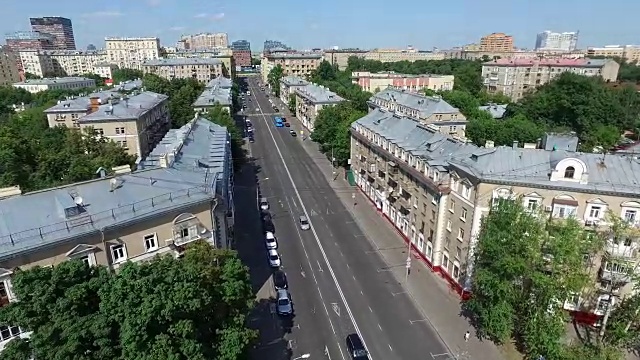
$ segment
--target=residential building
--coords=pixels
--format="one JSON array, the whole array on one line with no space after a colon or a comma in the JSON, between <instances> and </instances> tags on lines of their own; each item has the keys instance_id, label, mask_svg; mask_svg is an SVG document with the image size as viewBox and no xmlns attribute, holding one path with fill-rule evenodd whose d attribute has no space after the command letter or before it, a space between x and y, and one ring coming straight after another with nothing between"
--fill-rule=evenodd
<instances>
[{"instance_id":1,"label":"residential building","mask_svg":"<svg viewBox=\"0 0 640 360\"><path fill-rule=\"evenodd\" d=\"M628 45L624 46L616 45L608 45L603 47L591 47L587 49L587 56L594 57L619 58L623 59L630 63L640 61L640 45Z\"/></svg>"},{"instance_id":2,"label":"residential building","mask_svg":"<svg viewBox=\"0 0 640 360\"><path fill-rule=\"evenodd\" d=\"M114 64L111 64L104 62L100 63L98 63L94 64L92 73L97 75L105 79L112 79L113 77L113 71L118 69L118 66Z\"/></svg>"},{"instance_id":3,"label":"residential building","mask_svg":"<svg viewBox=\"0 0 640 360\"><path fill-rule=\"evenodd\" d=\"M527 208L551 219L577 218L589 229L606 228L608 210L637 228L640 218L640 162L634 157L575 152L576 141L552 135L545 137L543 149L512 147L494 147L489 143L483 148L453 139L411 118L377 109L351 124L351 166L356 176L358 186L371 200L382 214L411 242L416 254L425 259L435 272L441 274L458 293L465 295L471 288L472 258L470 254L476 243L483 218L500 199L519 201ZM589 254L584 265L592 268L596 291L589 291L566 300L563 305L566 310L586 312L600 318L609 304L615 303L617 297L630 293L634 287L627 269L635 269L638 263L638 239L629 239L617 244L610 239L599 254Z\"/></svg>"},{"instance_id":4,"label":"residential building","mask_svg":"<svg viewBox=\"0 0 640 360\"><path fill-rule=\"evenodd\" d=\"M281 49L290 50L290 47L279 41L271 40L265 40L264 44L263 45L263 52L269 52L274 49Z\"/></svg>"},{"instance_id":5,"label":"residential building","mask_svg":"<svg viewBox=\"0 0 640 360\"><path fill-rule=\"evenodd\" d=\"M509 52L514 50L514 41L512 36L501 33L492 33L481 38L479 50L487 52Z\"/></svg>"},{"instance_id":6,"label":"residential building","mask_svg":"<svg viewBox=\"0 0 640 360\"><path fill-rule=\"evenodd\" d=\"M61 17L42 17L38 18L30 18L30 22L32 30L45 34L48 34L54 37L53 44L53 49L66 50L75 50L76 46L75 41L72 23L70 19Z\"/></svg>"},{"instance_id":7,"label":"residential building","mask_svg":"<svg viewBox=\"0 0 640 360\"><path fill-rule=\"evenodd\" d=\"M241 50L233 49L232 51L234 62L236 66L250 66L252 65L251 58L251 51L249 50Z\"/></svg>"},{"instance_id":8,"label":"residential building","mask_svg":"<svg viewBox=\"0 0 640 360\"><path fill-rule=\"evenodd\" d=\"M439 52L421 51L412 47L408 47L407 49L376 49L366 52L363 57L367 60L372 60L379 61L384 63L389 62L394 62L403 61L414 62L418 60L444 60L444 54Z\"/></svg>"},{"instance_id":9,"label":"residential building","mask_svg":"<svg viewBox=\"0 0 640 360\"><path fill-rule=\"evenodd\" d=\"M62 77L60 78L27 79L21 82L15 83L12 85L17 88L21 88L32 93L36 93L48 90L72 90L92 88L96 88L95 80L82 77Z\"/></svg>"},{"instance_id":10,"label":"residential building","mask_svg":"<svg viewBox=\"0 0 640 360\"><path fill-rule=\"evenodd\" d=\"M251 51L250 42L246 40L238 40L231 43L231 49L236 50L247 50Z\"/></svg>"},{"instance_id":11,"label":"residential building","mask_svg":"<svg viewBox=\"0 0 640 360\"><path fill-rule=\"evenodd\" d=\"M52 49L54 45L53 46L54 36L33 31L19 31L5 35L6 47L15 52L23 50L37 50Z\"/></svg>"},{"instance_id":12,"label":"residential building","mask_svg":"<svg viewBox=\"0 0 640 360\"><path fill-rule=\"evenodd\" d=\"M208 82L203 92L192 105L195 111L202 114L206 114L212 108L216 105L221 105L223 109L230 113L233 105L232 102L232 88L233 84L231 79L222 76L218 76Z\"/></svg>"},{"instance_id":13,"label":"residential building","mask_svg":"<svg viewBox=\"0 0 640 360\"><path fill-rule=\"evenodd\" d=\"M229 44L228 39L228 33L200 33L198 34L190 35L186 35L182 36L178 43L178 48L186 50L203 50L221 48L228 48Z\"/></svg>"},{"instance_id":14,"label":"residential building","mask_svg":"<svg viewBox=\"0 0 640 360\"><path fill-rule=\"evenodd\" d=\"M160 40L156 37L142 37L138 38L130 37L126 38L108 37L105 40L105 49L107 53L107 62L115 64L122 68L141 70L142 63L146 61L159 59L160 49Z\"/></svg>"},{"instance_id":15,"label":"residential building","mask_svg":"<svg viewBox=\"0 0 640 360\"><path fill-rule=\"evenodd\" d=\"M373 92L377 92L390 86L397 89L402 89L412 91L419 91L424 89L428 89L436 91L452 90L454 83L454 75L439 75L425 74L419 75L405 74L401 74L393 72L382 72L374 73L363 71L352 72L352 82L361 87L364 91Z\"/></svg>"},{"instance_id":16,"label":"residential building","mask_svg":"<svg viewBox=\"0 0 640 360\"><path fill-rule=\"evenodd\" d=\"M320 110L328 106L334 106L345 100L325 87L311 83L307 85L295 87L296 105L296 116L309 131L313 131L315 122L316 119Z\"/></svg>"},{"instance_id":17,"label":"residential building","mask_svg":"<svg viewBox=\"0 0 640 360\"><path fill-rule=\"evenodd\" d=\"M235 62L233 56L233 50L226 48L219 48L221 49L199 50L180 50L168 51L165 57L168 59L195 58L212 58L219 59L223 63L225 68L230 72L231 77L235 77Z\"/></svg>"},{"instance_id":18,"label":"residential building","mask_svg":"<svg viewBox=\"0 0 640 360\"><path fill-rule=\"evenodd\" d=\"M42 50L24 50L17 52L18 58L24 73L28 73L40 77L49 77L61 74L55 72L53 63L50 57L46 56Z\"/></svg>"},{"instance_id":19,"label":"residential building","mask_svg":"<svg viewBox=\"0 0 640 360\"><path fill-rule=\"evenodd\" d=\"M76 76L89 73L94 73L96 64L104 63L106 59L106 53L101 51L56 50L25 50L19 52L20 60L22 64L24 71L41 77L54 76Z\"/></svg>"},{"instance_id":20,"label":"residential building","mask_svg":"<svg viewBox=\"0 0 640 360\"><path fill-rule=\"evenodd\" d=\"M595 59L583 58L581 59L498 59L482 64L482 77L488 92L495 93L502 93L515 101L523 97L527 91L533 90L537 87L549 82L561 73L570 72L586 76L598 76L608 82L616 82L620 65L615 61L608 59Z\"/></svg>"},{"instance_id":21,"label":"residential building","mask_svg":"<svg viewBox=\"0 0 640 360\"><path fill-rule=\"evenodd\" d=\"M348 59L351 57L364 58L368 50L352 49L332 49L324 51L324 60L328 62L332 65L337 65L340 71L342 71L346 69L348 65Z\"/></svg>"},{"instance_id":22,"label":"residential building","mask_svg":"<svg viewBox=\"0 0 640 360\"><path fill-rule=\"evenodd\" d=\"M272 69L279 65L283 68L283 72L285 76L290 75L306 78L311 72L317 68L322 61L323 54L319 52L304 52L282 51L273 51L271 52L264 52L261 61L261 74L263 82L267 83L267 76Z\"/></svg>"},{"instance_id":23,"label":"residential building","mask_svg":"<svg viewBox=\"0 0 640 360\"><path fill-rule=\"evenodd\" d=\"M474 51L459 49L452 49L450 50L442 50L439 52L443 53L446 59L480 60L485 59L499 59L503 58L514 59L576 59L585 57L586 51L582 50L567 51L555 50L522 50L518 49L511 51Z\"/></svg>"},{"instance_id":24,"label":"residential building","mask_svg":"<svg viewBox=\"0 0 640 360\"><path fill-rule=\"evenodd\" d=\"M537 35L535 49L538 50L570 51L576 50L578 40L579 32L566 32L558 33L547 30Z\"/></svg>"},{"instance_id":25,"label":"residential building","mask_svg":"<svg viewBox=\"0 0 640 360\"><path fill-rule=\"evenodd\" d=\"M5 47L0 47L0 86L11 86L12 84L20 81L20 75L17 64L18 60L14 53Z\"/></svg>"},{"instance_id":26,"label":"residential building","mask_svg":"<svg viewBox=\"0 0 640 360\"><path fill-rule=\"evenodd\" d=\"M280 81L280 99L286 104L288 104L290 96L295 95L295 90L300 87L303 87L309 84L309 82L299 77L293 76L284 76Z\"/></svg>"},{"instance_id":27,"label":"residential building","mask_svg":"<svg viewBox=\"0 0 640 360\"><path fill-rule=\"evenodd\" d=\"M176 78L185 79L192 78L204 83L208 82L214 78L223 75L227 70L219 59L213 58L185 58L165 59L161 59L145 61L142 65L142 72L154 74L169 80Z\"/></svg>"},{"instance_id":28,"label":"residential building","mask_svg":"<svg viewBox=\"0 0 640 360\"><path fill-rule=\"evenodd\" d=\"M73 259L82 261L91 266L102 265L116 271L127 262L144 262L159 256L181 256L186 245L200 239L218 248L230 248L233 240L234 211L232 159L227 129L202 118L197 118L183 127L169 131L159 146L132 171L127 165L107 171L100 169L103 178L22 194L18 187L1 189L0 210L2 214L0 232L0 307L17 300L12 288L12 276L17 269L25 270L37 266L48 267ZM0 327L0 350L13 338L28 336L26 330L8 324Z\"/></svg>"},{"instance_id":29,"label":"residential building","mask_svg":"<svg viewBox=\"0 0 640 360\"><path fill-rule=\"evenodd\" d=\"M149 154L171 127L171 121L168 114L168 96L147 91L128 95L122 94L115 91L104 91L80 97L73 97L63 101L44 111L50 127L63 126L85 130L90 127L99 135L115 142L121 146L130 154L143 158Z\"/></svg>"},{"instance_id":30,"label":"residential building","mask_svg":"<svg viewBox=\"0 0 640 360\"><path fill-rule=\"evenodd\" d=\"M479 109L487 112L495 119L503 119L505 115L508 105L509 104L497 104L491 103L491 104L480 106Z\"/></svg>"},{"instance_id":31,"label":"residential building","mask_svg":"<svg viewBox=\"0 0 640 360\"><path fill-rule=\"evenodd\" d=\"M439 96L427 96L417 93L413 93L403 90L394 89L390 87L383 90L373 95L368 102L370 112L380 111L409 117L424 125L428 125L432 129L443 134L447 134L458 139L465 139L466 124L467 122L466 117L456 108L449 104Z\"/></svg>"}]
</instances>

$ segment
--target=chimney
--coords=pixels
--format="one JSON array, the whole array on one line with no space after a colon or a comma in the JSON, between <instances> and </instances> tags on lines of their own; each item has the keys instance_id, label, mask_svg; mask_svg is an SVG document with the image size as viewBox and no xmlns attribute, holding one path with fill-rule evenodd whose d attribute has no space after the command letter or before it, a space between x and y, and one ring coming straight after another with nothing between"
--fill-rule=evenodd
<instances>
[{"instance_id":1,"label":"chimney","mask_svg":"<svg viewBox=\"0 0 640 360\"><path fill-rule=\"evenodd\" d=\"M514 140L512 146L513 149L517 149L519 146L519 142L516 140Z\"/></svg>"},{"instance_id":2,"label":"chimney","mask_svg":"<svg viewBox=\"0 0 640 360\"><path fill-rule=\"evenodd\" d=\"M90 100L90 109L89 113L93 113L98 110L99 107L101 103L99 97L91 97Z\"/></svg>"}]
</instances>

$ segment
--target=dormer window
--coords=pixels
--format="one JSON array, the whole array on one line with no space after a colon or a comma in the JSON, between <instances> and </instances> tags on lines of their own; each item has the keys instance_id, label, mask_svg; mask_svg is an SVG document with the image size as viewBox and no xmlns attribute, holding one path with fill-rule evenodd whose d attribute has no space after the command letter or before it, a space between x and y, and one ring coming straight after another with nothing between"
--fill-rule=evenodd
<instances>
[{"instance_id":1,"label":"dormer window","mask_svg":"<svg viewBox=\"0 0 640 360\"><path fill-rule=\"evenodd\" d=\"M564 178L569 179L573 179L575 174L575 168L572 166L568 166L565 170L564 174Z\"/></svg>"}]
</instances>

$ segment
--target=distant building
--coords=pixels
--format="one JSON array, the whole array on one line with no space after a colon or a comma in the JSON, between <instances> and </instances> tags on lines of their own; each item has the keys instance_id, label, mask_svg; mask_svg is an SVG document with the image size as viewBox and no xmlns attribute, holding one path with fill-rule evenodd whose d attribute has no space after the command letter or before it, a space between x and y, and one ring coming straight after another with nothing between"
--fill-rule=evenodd
<instances>
[{"instance_id":1,"label":"distant building","mask_svg":"<svg viewBox=\"0 0 640 360\"><path fill-rule=\"evenodd\" d=\"M616 82L620 65L611 59L584 59L498 59L482 64L482 74L483 82L488 92L493 93L502 93L515 101L523 97L527 91L532 91L537 87L549 82L559 75L565 72L570 72L586 76L601 76L605 81Z\"/></svg>"},{"instance_id":2,"label":"distant building","mask_svg":"<svg viewBox=\"0 0 640 360\"><path fill-rule=\"evenodd\" d=\"M619 45L608 45L603 47L591 47L587 49L587 56L594 57L602 57L613 58L615 57L623 59L629 62L640 62L640 45L627 45L623 46Z\"/></svg>"},{"instance_id":3,"label":"distant building","mask_svg":"<svg viewBox=\"0 0 640 360\"><path fill-rule=\"evenodd\" d=\"M17 88L21 88L32 93L36 93L48 90L68 90L92 88L96 88L95 80L82 77L64 77L61 78L26 79L22 82L14 83L13 86Z\"/></svg>"},{"instance_id":4,"label":"distant building","mask_svg":"<svg viewBox=\"0 0 640 360\"><path fill-rule=\"evenodd\" d=\"M141 157L146 157L172 126L168 113L168 99L166 95L148 92L135 93L131 95L125 95L113 90L94 93L89 95L67 99L44 111L50 127L63 126L70 128L84 129L90 127L99 135L113 141L123 147L127 153Z\"/></svg>"},{"instance_id":5,"label":"distant building","mask_svg":"<svg viewBox=\"0 0 640 360\"><path fill-rule=\"evenodd\" d=\"M261 74L263 82L267 82L267 77L270 71L277 66L280 65L283 69L285 76L290 75L301 77L305 77L311 74L311 72L317 68L322 61L323 54L319 52L298 52L282 50L265 52L261 60Z\"/></svg>"},{"instance_id":6,"label":"distant building","mask_svg":"<svg viewBox=\"0 0 640 360\"><path fill-rule=\"evenodd\" d=\"M17 63L18 63L15 53L4 47L0 47L0 86L10 86L15 83L20 81L20 75Z\"/></svg>"},{"instance_id":7,"label":"distant building","mask_svg":"<svg viewBox=\"0 0 640 360\"><path fill-rule=\"evenodd\" d=\"M334 106L345 100L327 88L325 87L311 83L304 86L296 87L294 92L296 97L296 108L295 110L296 118L300 120L305 127L311 131L313 131L316 119L320 110L328 106Z\"/></svg>"},{"instance_id":8,"label":"distant building","mask_svg":"<svg viewBox=\"0 0 640 360\"><path fill-rule=\"evenodd\" d=\"M142 63L149 60L154 60L159 58L160 50L160 42L159 38L155 37L127 38L107 37L105 40L105 48L107 55L107 62L115 64L120 68L141 70Z\"/></svg>"},{"instance_id":9,"label":"distant building","mask_svg":"<svg viewBox=\"0 0 640 360\"><path fill-rule=\"evenodd\" d=\"M509 52L514 50L514 41L512 36L501 33L493 33L482 37L480 42L479 51L488 52L493 52L497 51L502 52Z\"/></svg>"},{"instance_id":10,"label":"distant building","mask_svg":"<svg viewBox=\"0 0 640 360\"><path fill-rule=\"evenodd\" d=\"M246 50L251 51L250 42L246 40L238 40L231 43L231 49L236 50Z\"/></svg>"},{"instance_id":11,"label":"distant building","mask_svg":"<svg viewBox=\"0 0 640 360\"><path fill-rule=\"evenodd\" d=\"M75 41L72 23L70 19L62 17L42 17L38 18L30 18L30 22L32 30L45 34L48 34L54 37L53 44L53 49L66 50L75 50L76 46Z\"/></svg>"},{"instance_id":12,"label":"distant building","mask_svg":"<svg viewBox=\"0 0 640 360\"><path fill-rule=\"evenodd\" d=\"M112 79L113 77L113 71L118 69L118 66L114 64L110 64L105 62L103 63L97 63L93 65L93 69L92 73L97 75L105 79Z\"/></svg>"},{"instance_id":13,"label":"distant building","mask_svg":"<svg viewBox=\"0 0 640 360\"><path fill-rule=\"evenodd\" d=\"M577 47L578 38L579 32L565 32L561 33L553 32L548 30L541 33L537 34L535 49L538 50L570 51L574 51Z\"/></svg>"},{"instance_id":14,"label":"distant building","mask_svg":"<svg viewBox=\"0 0 640 360\"><path fill-rule=\"evenodd\" d=\"M24 71L41 77L54 76L76 76L89 73L95 73L95 65L105 63L107 59L107 54L103 51L56 50L25 50L19 52L20 60L22 64Z\"/></svg>"},{"instance_id":15,"label":"distant building","mask_svg":"<svg viewBox=\"0 0 640 360\"><path fill-rule=\"evenodd\" d=\"M198 34L190 35L186 35L182 36L178 43L177 47L184 50L204 50L220 48L229 48L228 33L200 33Z\"/></svg>"},{"instance_id":16,"label":"distant building","mask_svg":"<svg viewBox=\"0 0 640 360\"><path fill-rule=\"evenodd\" d=\"M5 35L6 44L7 48L13 51L30 50L37 50L54 49L54 36L34 31L19 31Z\"/></svg>"},{"instance_id":17,"label":"distant building","mask_svg":"<svg viewBox=\"0 0 640 360\"><path fill-rule=\"evenodd\" d=\"M251 50L232 49L232 51L234 62L236 66L251 66L252 62L251 60L252 58Z\"/></svg>"},{"instance_id":18,"label":"distant building","mask_svg":"<svg viewBox=\"0 0 640 360\"><path fill-rule=\"evenodd\" d=\"M421 51L410 46L405 49L375 49L364 53L363 59L372 60L383 62L382 63L403 61L414 62L418 60L422 60L426 61L431 60L440 60L444 59L444 54L439 52L425 51Z\"/></svg>"},{"instance_id":19,"label":"distant building","mask_svg":"<svg viewBox=\"0 0 640 360\"><path fill-rule=\"evenodd\" d=\"M87 45L86 50L88 51L92 51L96 50L96 46L92 44L88 44L90 45Z\"/></svg>"},{"instance_id":20,"label":"distant building","mask_svg":"<svg viewBox=\"0 0 640 360\"><path fill-rule=\"evenodd\" d=\"M424 89L428 89L436 91L447 91L453 89L454 79L454 75L438 75L424 74L420 75L400 74L393 72L384 72L374 73L362 71L352 72L352 82L361 87L364 91L373 92L379 91L390 86L397 89L402 89L410 91L419 91Z\"/></svg>"},{"instance_id":21,"label":"distant building","mask_svg":"<svg viewBox=\"0 0 640 360\"><path fill-rule=\"evenodd\" d=\"M280 41L270 40L266 40L264 43L263 48L263 52L268 52L274 49L283 49L288 50L292 49Z\"/></svg>"},{"instance_id":22,"label":"distant building","mask_svg":"<svg viewBox=\"0 0 640 360\"><path fill-rule=\"evenodd\" d=\"M175 49L166 53L165 58L170 59L195 58L203 58L201 59L214 58L220 60L228 71L231 77L235 77L235 61L233 57L233 50L226 48L217 48L219 49L199 50L183 50Z\"/></svg>"},{"instance_id":23,"label":"distant building","mask_svg":"<svg viewBox=\"0 0 640 360\"><path fill-rule=\"evenodd\" d=\"M219 59L213 58L182 58L164 59L149 60L142 64L142 72L154 74L169 80L177 78L182 79L192 78L204 83L208 82L213 79L224 74L226 70L223 63Z\"/></svg>"},{"instance_id":24,"label":"distant building","mask_svg":"<svg viewBox=\"0 0 640 360\"><path fill-rule=\"evenodd\" d=\"M347 68L348 63L348 59L351 57L364 58L368 51L359 49L332 49L324 51L324 60L328 62L332 65L338 65L339 70L343 70Z\"/></svg>"},{"instance_id":25,"label":"distant building","mask_svg":"<svg viewBox=\"0 0 640 360\"><path fill-rule=\"evenodd\" d=\"M295 90L300 87L303 87L309 84L309 82L299 77L293 76L284 76L280 81L280 98L285 104L289 104L289 98L291 95L295 95Z\"/></svg>"},{"instance_id":26,"label":"distant building","mask_svg":"<svg viewBox=\"0 0 640 360\"><path fill-rule=\"evenodd\" d=\"M227 112L231 113L232 101L232 96L231 89L233 84L231 79L222 76L218 76L207 83L205 89L192 105L195 111L201 114L205 114L209 112L210 109L219 104Z\"/></svg>"}]
</instances>

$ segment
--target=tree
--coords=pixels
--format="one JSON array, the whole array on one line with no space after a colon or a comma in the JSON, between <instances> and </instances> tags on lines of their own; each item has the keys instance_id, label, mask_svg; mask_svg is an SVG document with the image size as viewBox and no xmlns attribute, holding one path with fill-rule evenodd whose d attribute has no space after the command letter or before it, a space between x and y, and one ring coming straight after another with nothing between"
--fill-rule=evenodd
<instances>
[{"instance_id":1,"label":"tree","mask_svg":"<svg viewBox=\"0 0 640 360\"><path fill-rule=\"evenodd\" d=\"M295 94L289 94L288 103L288 107L291 113L295 114L296 112L296 98Z\"/></svg>"},{"instance_id":2,"label":"tree","mask_svg":"<svg viewBox=\"0 0 640 360\"><path fill-rule=\"evenodd\" d=\"M347 160L350 156L350 134L349 130L352 123L367 114L354 108L352 102L343 102L334 106L321 108L315 121L314 130L311 135L312 140L318 143L322 152L335 158L335 165L346 166Z\"/></svg>"},{"instance_id":3,"label":"tree","mask_svg":"<svg viewBox=\"0 0 640 360\"><path fill-rule=\"evenodd\" d=\"M280 95L280 81L284 75L284 71L281 65L277 64L274 68L272 68L267 77L267 81L275 95L278 96Z\"/></svg>"},{"instance_id":4,"label":"tree","mask_svg":"<svg viewBox=\"0 0 640 360\"><path fill-rule=\"evenodd\" d=\"M12 358L107 360L112 359L198 359L233 360L243 357L257 334L246 327L247 317L253 306L253 295L247 269L240 261L235 252L215 249L204 241L188 246L183 259L176 259L170 256L160 256L147 263L127 263L116 273L108 271L105 267L89 267L80 261L72 260L50 268L37 267L16 273L14 277L14 291L20 300L0 309L0 320L4 323L11 323L33 332L29 340L12 340L8 346Z\"/></svg>"},{"instance_id":5,"label":"tree","mask_svg":"<svg viewBox=\"0 0 640 360\"><path fill-rule=\"evenodd\" d=\"M26 72L24 73L25 79L29 80L34 79L39 79L43 78L39 76L28 72Z\"/></svg>"},{"instance_id":6,"label":"tree","mask_svg":"<svg viewBox=\"0 0 640 360\"><path fill-rule=\"evenodd\" d=\"M142 78L144 87L149 91L164 94L169 96L169 112L172 122L173 128L178 128L184 125L193 119L195 115L193 104L205 89L203 84L194 79L176 79L168 80L160 77L154 74L147 74Z\"/></svg>"},{"instance_id":7,"label":"tree","mask_svg":"<svg viewBox=\"0 0 640 360\"><path fill-rule=\"evenodd\" d=\"M105 86L105 81L106 79L96 74L90 73L86 73L80 76L87 78L92 79L95 81L96 85L96 87L101 87Z\"/></svg>"},{"instance_id":8,"label":"tree","mask_svg":"<svg viewBox=\"0 0 640 360\"><path fill-rule=\"evenodd\" d=\"M114 84L118 84L122 82L139 79L143 78L144 74L142 71L133 69L121 68L123 69L116 69L112 71L112 79Z\"/></svg>"}]
</instances>

